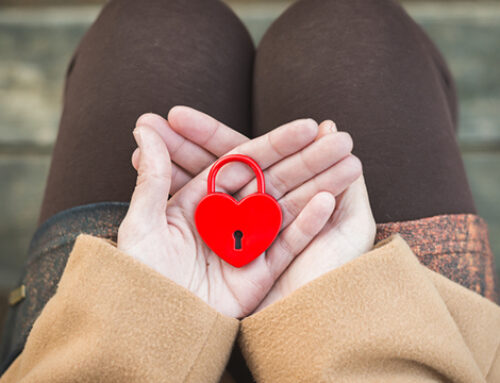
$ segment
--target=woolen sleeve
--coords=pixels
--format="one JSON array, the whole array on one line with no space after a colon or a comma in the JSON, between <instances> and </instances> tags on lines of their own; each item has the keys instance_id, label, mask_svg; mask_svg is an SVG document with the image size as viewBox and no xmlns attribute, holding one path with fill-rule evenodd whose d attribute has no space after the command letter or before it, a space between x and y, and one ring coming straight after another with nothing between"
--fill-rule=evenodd
<instances>
[{"instance_id":1,"label":"woolen sleeve","mask_svg":"<svg viewBox=\"0 0 500 383\"><path fill-rule=\"evenodd\" d=\"M105 240L81 234L77 239L55 294L49 301L34 324L23 351L0 379L0 383L25 382L170 382L218 382L223 372L239 328L239 321L222 315L186 289L177 285L152 269L124 253Z\"/></svg>"},{"instance_id":2,"label":"woolen sleeve","mask_svg":"<svg viewBox=\"0 0 500 383\"><path fill-rule=\"evenodd\" d=\"M241 324L239 342L247 362L257 382L262 383L313 382L480 382L500 382L500 307L477 294L429 270L420 264L402 237L396 235L377 245L372 251L302 287L289 296L244 319Z\"/></svg>"}]
</instances>

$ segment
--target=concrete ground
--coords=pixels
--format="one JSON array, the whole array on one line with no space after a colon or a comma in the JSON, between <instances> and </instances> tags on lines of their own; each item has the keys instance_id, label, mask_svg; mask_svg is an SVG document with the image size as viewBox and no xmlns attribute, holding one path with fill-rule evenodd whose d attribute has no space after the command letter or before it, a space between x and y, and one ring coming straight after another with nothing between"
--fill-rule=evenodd
<instances>
[{"instance_id":1,"label":"concrete ground","mask_svg":"<svg viewBox=\"0 0 500 383\"><path fill-rule=\"evenodd\" d=\"M89 2L95 5L39 6L43 3L54 4L54 0L37 0L38 8L29 7L30 0L0 0L0 218L0 325L6 305L4 296L16 284L22 268L29 242L35 226L61 110L62 79L70 56L77 43L99 11L100 0L78 0L58 2L63 4ZM411 15L426 29L445 55L457 80L461 107L461 122L459 138L468 174L480 214L489 222L490 238L495 255L500 256L500 74L500 3L435 1L431 2L410 1L404 4ZM290 3L275 1L259 2L242 0L229 2L248 26L254 39L258 41L270 23Z\"/></svg>"}]
</instances>

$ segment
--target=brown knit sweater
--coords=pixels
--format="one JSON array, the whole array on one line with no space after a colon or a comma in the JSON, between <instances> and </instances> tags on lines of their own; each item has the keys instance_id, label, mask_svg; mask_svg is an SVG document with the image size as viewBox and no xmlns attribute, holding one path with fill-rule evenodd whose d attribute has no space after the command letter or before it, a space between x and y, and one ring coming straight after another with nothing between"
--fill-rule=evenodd
<instances>
[{"instance_id":1,"label":"brown knit sweater","mask_svg":"<svg viewBox=\"0 0 500 383\"><path fill-rule=\"evenodd\" d=\"M379 243L372 251L300 288L288 297L241 321L221 315L191 293L119 250L107 241L82 234L77 240L57 290L34 324L24 350L0 379L0 383L23 382L231 382L227 373L221 380L228 357L237 337L256 382L500 382L500 306L421 265L403 238L397 234Z\"/></svg>"}]
</instances>

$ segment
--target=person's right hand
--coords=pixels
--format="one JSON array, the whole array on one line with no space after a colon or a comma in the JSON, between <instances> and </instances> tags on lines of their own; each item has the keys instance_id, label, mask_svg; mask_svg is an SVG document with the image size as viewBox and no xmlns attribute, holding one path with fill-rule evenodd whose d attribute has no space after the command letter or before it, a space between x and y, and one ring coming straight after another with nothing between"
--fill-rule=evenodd
<instances>
[{"instance_id":1,"label":"person's right hand","mask_svg":"<svg viewBox=\"0 0 500 383\"><path fill-rule=\"evenodd\" d=\"M137 121L136 126L146 126L151 128L161 137L168 149L171 158L172 168L170 194L173 195L192 179L226 153L249 140L246 136L207 115L192 108L184 106L176 106L171 109L166 119L157 114L147 113L140 116ZM132 165L137 171L140 158L140 150L138 146L132 155Z\"/></svg>"},{"instance_id":2,"label":"person's right hand","mask_svg":"<svg viewBox=\"0 0 500 383\"><path fill-rule=\"evenodd\" d=\"M274 282L288 265L309 243L322 228L332 213L334 204L334 197L326 192L315 193L309 197L306 205L299 211L286 213L287 224L267 252L248 265L239 269L227 264L207 248L199 236L194 225L194 210L206 192L208 169L191 180L169 200L172 170L167 146L154 129L145 126L136 128L135 134L140 150L137 185L132 198L129 210L119 229L118 238L118 248L150 266L178 284L188 289L224 315L240 318L250 314L265 296ZM349 154L352 147L351 137L339 135L316 141L318 125L313 120L298 120L278 128L266 135L240 145L232 153L246 154L255 159L267 174L268 188L288 199L291 207L290 195L302 202L304 196L292 192L299 186L308 182L314 182L315 177ZM240 193L244 195L255 191L252 171L243 164L231 164L224 167L217 178L217 189L231 194L245 187ZM346 186L353 180L346 178ZM332 154L332 145L338 150Z\"/></svg>"}]
</instances>

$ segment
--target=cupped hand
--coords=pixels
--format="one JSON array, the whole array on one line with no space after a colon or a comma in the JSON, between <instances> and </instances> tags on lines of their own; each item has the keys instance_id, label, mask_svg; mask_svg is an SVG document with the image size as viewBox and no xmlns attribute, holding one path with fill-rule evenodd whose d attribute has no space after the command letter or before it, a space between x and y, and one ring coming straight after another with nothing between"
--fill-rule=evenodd
<instances>
[{"instance_id":1,"label":"cupped hand","mask_svg":"<svg viewBox=\"0 0 500 383\"><path fill-rule=\"evenodd\" d=\"M376 224L371 209L363 175L361 175L337 197L334 213L320 232L291 264L276 282L266 297L255 311L257 312L287 296L302 286L327 273L351 261L372 249L376 233ZM358 173L362 173L360 162L353 162L349 165L360 169ZM328 134L320 127L319 137Z\"/></svg>"},{"instance_id":2,"label":"cupped hand","mask_svg":"<svg viewBox=\"0 0 500 383\"><path fill-rule=\"evenodd\" d=\"M197 125L198 129L212 130L200 148L200 142L184 137L183 149L174 150L168 147L171 140L162 137L160 131L149 126L142 126L140 119L134 135L141 151L134 155L133 161L138 171L137 183L128 212L120 227L118 235L118 248L147 264L178 284L188 289L223 314L239 318L248 315L257 307L286 267L310 242L323 227L333 212L334 198L331 193L319 191L315 184L320 185L320 178L336 163L348 157L352 146L349 135L338 135L335 140L326 136L315 142L319 128L313 120L299 120L285 125L261 137L243 143L230 152L249 155L257 161L266 174L267 190L277 198L284 211L284 220L281 232L268 250L249 265L237 269L221 260L207 248L197 233L193 220L195 207L206 193L208 168L190 180L189 173L199 170L195 167L217 158L213 152L220 143L228 144L230 140L219 140L221 134L241 138L225 128ZM229 164L220 171L216 185L217 189L239 197L255 191L254 175L250 169L241 164ZM175 172L180 181L184 173L186 182L177 181L177 190L169 201ZM175 159L195 153L203 153L209 156L184 161ZM331 154L330 145L337 145L336 155ZM307 190L297 191L308 184L312 184ZM171 163L169 151L175 164ZM187 149L192 145L195 150Z\"/></svg>"}]
</instances>

